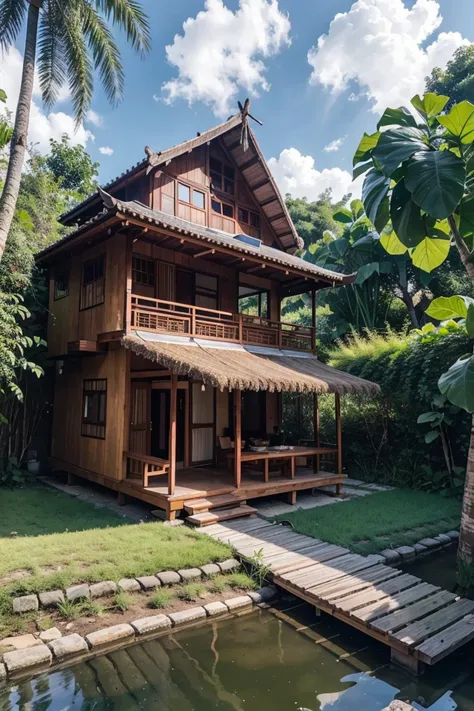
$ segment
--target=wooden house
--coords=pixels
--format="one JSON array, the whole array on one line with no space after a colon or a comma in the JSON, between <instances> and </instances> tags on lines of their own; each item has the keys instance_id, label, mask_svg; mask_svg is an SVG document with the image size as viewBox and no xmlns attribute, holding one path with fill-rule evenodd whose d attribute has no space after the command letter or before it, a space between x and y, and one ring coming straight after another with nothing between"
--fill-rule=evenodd
<instances>
[{"instance_id":1,"label":"wooden house","mask_svg":"<svg viewBox=\"0 0 474 711\"><path fill-rule=\"evenodd\" d=\"M145 158L61 218L64 225L74 228L66 236L43 251L37 260L50 271L50 289L48 337L49 357L56 360L51 456L52 467L117 490L120 501L129 495L153 504L171 519L184 509L198 524L252 513L247 501L264 495L286 493L294 503L297 491L335 484L338 490L343 480L339 396L349 392L376 392L378 386L320 364L315 353L315 292L322 288L350 283L355 277L324 270L294 255L301 243L282 197L249 125L247 108L225 122L173 148L155 154L147 148ZM255 451L259 440L278 442L282 392L314 393L314 440L294 449ZM311 293L314 319L311 327L282 323L279 307L284 296ZM336 445L326 448L319 443L317 394L335 393L337 421ZM334 454L335 472L320 472L321 455ZM247 298L255 296L252 314L242 312Z\"/></svg>"}]
</instances>

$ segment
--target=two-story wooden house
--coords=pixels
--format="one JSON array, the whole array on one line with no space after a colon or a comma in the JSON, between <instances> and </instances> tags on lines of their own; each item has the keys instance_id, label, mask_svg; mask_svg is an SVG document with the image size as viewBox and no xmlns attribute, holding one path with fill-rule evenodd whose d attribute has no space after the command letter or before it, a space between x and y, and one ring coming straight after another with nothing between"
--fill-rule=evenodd
<instances>
[{"instance_id":1,"label":"two-story wooden house","mask_svg":"<svg viewBox=\"0 0 474 711\"><path fill-rule=\"evenodd\" d=\"M337 371L316 360L314 295L318 289L350 283L354 278L317 267L293 255L301 244L284 202L247 121L246 109L222 124L159 154L146 149L147 157L62 217L62 223L75 229L38 256L50 274L49 356L56 360L51 458L52 466L117 490L120 499L136 497L163 509L170 520L184 509L200 524L253 512L245 503L254 497L287 492L294 503L297 491L343 482L339 396L346 393L378 391L374 384ZM293 449L269 448L281 423L281 392L314 393L314 441ZM310 327L280 322L280 302L285 296L311 292L314 324ZM336 446L327 449L319 443L317 394L335 393L337 424ZM334 473L320 472L320 456L333 451L336 463ZM242 312L250 296L254 296L252 314Z\"/></svg>"}]
</instances>

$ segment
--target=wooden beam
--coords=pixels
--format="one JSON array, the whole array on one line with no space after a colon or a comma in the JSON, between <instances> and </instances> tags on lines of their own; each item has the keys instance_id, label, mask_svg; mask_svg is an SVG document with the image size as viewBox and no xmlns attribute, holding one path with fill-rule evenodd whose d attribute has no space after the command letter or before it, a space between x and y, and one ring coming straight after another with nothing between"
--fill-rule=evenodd
<instances>
[{"instance_id":1,"label":"wooden beam","mask_svg":"<svg viewBox=\"0 0 474 711\"><path fill-rule=\"evenodd\" d=\"M235 419L234 430L234 445L235 449L234 464L234 481L236 489L241 487L241 410L241 391L238 389L234 391L234 415Z\"/></svg>"},{"instance_id":2,"label":"wooden beam","mask_svg":"<svg viewBox=\"0 0 474 711\"><path fill-rule=\"evenodd\" d=\"M341 418L341 414L340 395L335 393L335 403L336 425L337 449L337 474L342 474L342 439Z\"/></svg>"},{"instance_id":3,"label":"wooden beam","mask_svg":"<svg viewBox=\"0 0 474 711\"><path fill-rule=\"evenodd\" d=\"M260 159L258 155L254 155L253 157L241 165L240 164L239 169L242 173L246 170L254 165L260 161Z\"/></svg>"},{"instance_id":4,"label":"wooden beam","mask_svg":"<svg viewBox=\"0 0 474 711\"><path fill-rule=\"evenodd\" d=\"M215 249L209 249L197 253L193 255L194 258L198 258L211 254L215 254Z\"/></svg>"},{"instance_id":5,"label":"wooden beam","mask_svg":"<svg viewBox=\"0 0 474 711\"><path fill-rule=\"evenodd\" d=\"M99 343L120 342L124 334L124 330L118 330L112 331L107 332L99 333L97 337L97 342Z\"/></svg>"},{"instance_id":6,"label":"wooden beam","mask_svg":"<svg viewBox=\"0 0 474 711\"><path fill-rule=\"evenodd\" d=\"M253 186L249 184L250 189L253 191L257 191L271 182L269 178L265 178L267 179L262 180L254 185Z\"/></svg>"},{"instance_id":7,"label":"wooden beam","mask_svg":"<svg viewBox=\"0 0 474 711\"><path fill-rule=\"evenodd\" d=\"M313 431L314 443L316 447L320 448L320 427L318 399L318 394L313 392ZM313 462L314 468L315 473L319 473L320 469L320 455L316 455Z\"/></svg>"},{"instance_id":8,"label":"wooden beam","mask_svg":"<svg viewBox=\"0 0 474 711\"><path fill-rule=\"evenodd\" d=\"M171 371L165 370L155 369L151 370L131 371L131 378L133 379L154 377L156 378L167 377L171 377Z\"/></svg>"},{"instance_id":9,"label":"wooden beam","mask_svg":"<svg viewBox=\"0 0 474 711\"><path fill-rule=\"evenodd\" d=\"M274 196L263 201L259 203L261 208L263 208L270 204L279 200L278 196L274 195Z\"/></svg>"},{"instance_id":10,"label":"wooden beam","mask_svg":"<svg viewBox=\"0 0 474 711\"><path fill-rule=\"evenodd\" d=\"M176 374L171 374L170 406L169 444L169 460L168 483L168 495L173 495L175 491L176 469L176 456L177 434L177 386L178 378Z\"/></svg>"},{"instance_id":11,"label":"wooden beam","mask_svg":"<svg viewBox=\"0 0 474 711\"><path fill-rule=\"evenodd\" d=\"M236 141L227 146L226 147L227 151L231 152L242 145L241 142L240 138L239 140Z\"/></svg>"},{"instance_id":12,"label":"wooden beam","mask_svg":"<svg viewBox=\"0 0 474 711\"><path fill-rule=\"evenodd\" d=\"M251 274L252 273L260 270L261 269L265 269L266 267L266 265L264 264L260 264L246 271L247 274Z\"/></svg>"},{"instance_id":13,"label":"wooden beam","mask_svg":"<svg viewBox=\"0 0 474 711\"><path fill-rule=\"evenodd\" d=\"M283 212L281 212L276 215L268 218L269 222L271 223L280 219L286 218L287 217L285 213ZM279 237L282 235L278 235Z\"/></svg>"}]
</instances>

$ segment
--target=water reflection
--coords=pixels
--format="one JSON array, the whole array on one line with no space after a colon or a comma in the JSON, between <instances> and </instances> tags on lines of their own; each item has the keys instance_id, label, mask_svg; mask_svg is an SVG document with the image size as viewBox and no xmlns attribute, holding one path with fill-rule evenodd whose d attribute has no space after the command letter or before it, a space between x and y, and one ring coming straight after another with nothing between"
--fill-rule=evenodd
<instances>
[{"instance_id":1,"label":"water reflection","mask_svg":"<svg viewBox=\"0 0 474 711\"><path fill-rule=\"evenodd\" d=\"M418 711L474 711L472 664L456 662L452 668L443 665L420 679L414 679L388 664L388 651L334 620L314 617L314 610L299 603L291 610L281 610L278 617L264 611L146 642L93 659L69 669L36 678L0 692L0 711L128 711L134 709L146 709L152 711L267 711L297 711L380 711L396 698L412 701Z\"/></svg>"}]
</instances>

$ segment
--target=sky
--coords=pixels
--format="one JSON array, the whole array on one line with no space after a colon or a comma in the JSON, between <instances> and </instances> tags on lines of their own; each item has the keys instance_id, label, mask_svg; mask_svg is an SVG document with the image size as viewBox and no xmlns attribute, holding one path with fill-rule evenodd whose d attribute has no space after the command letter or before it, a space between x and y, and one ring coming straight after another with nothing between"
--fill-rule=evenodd
<instances>
[{"instance_id":1,"label":"sky","mask_svg":"<svg viewBox=\"0 0 474 711\"><path fill-rule=\"evenodd\" d=\"M109 106L97 79L91 109L85 122L75 131L67 86L49 114L42 104L39 87L35 85L29 139L41 153L47 151L50 139L68 133L74 143L81 143L100 165L99 180L103 185L143 158L146 144L156 151L163 150L221 122L237 111L237 100L251 99L251 113L263 122L263 126L253 125L257 138L283 193L313 200L329 186L336 201L349 192L359 196L362 184L351 182L352 156L364 131L373 132L384 107L407 104L413 95L424 90L424 79L436 65L444 68L458 46L474 41L474 2L468 0L266 0L141 0L150 20L153 50L144 60L136 56L118 36L126 77L124 99L117 108ZM21 78L22 40L0 58L0 85L8 94L8 108L14 112Z\"/></svg>"}]
</instances>

